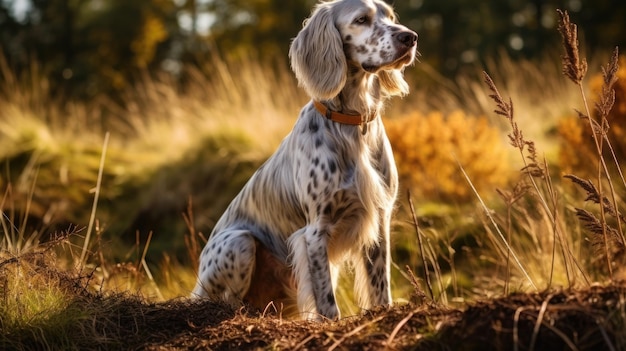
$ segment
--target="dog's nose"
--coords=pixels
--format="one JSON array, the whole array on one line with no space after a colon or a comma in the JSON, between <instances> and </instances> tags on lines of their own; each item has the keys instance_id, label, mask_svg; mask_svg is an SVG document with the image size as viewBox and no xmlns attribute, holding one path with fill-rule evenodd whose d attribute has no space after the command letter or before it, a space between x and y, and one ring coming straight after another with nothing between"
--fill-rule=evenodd
<instances>
[{"instance_id":1,"label":"dog's nose","mask_svg":"<svg viewBox=\"0 0 626 351\"><path fill-rule=\"evenodd\" d=\"M411 47L415 45L417 41L418 37L418 36L415 32L411 31L403 31L396 34L396 37L398 41L408 47Z\"/></svg>"}]
</instances>

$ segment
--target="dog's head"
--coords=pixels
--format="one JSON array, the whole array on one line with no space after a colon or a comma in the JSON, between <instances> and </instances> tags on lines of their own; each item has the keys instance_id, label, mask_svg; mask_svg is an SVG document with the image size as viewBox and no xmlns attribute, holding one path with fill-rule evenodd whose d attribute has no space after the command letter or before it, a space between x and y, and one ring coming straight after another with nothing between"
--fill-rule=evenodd
<instances>
[{"instance_id":1,"label":"dog's head","mask_svg":"<svg viewBox=\"0 0 626 351\"><path fill-rule=\"evenodd\" d=\"M292 67L300 83L313 98L321 100L333 98L343 89L350 69L355 69L378 75L383 89L388 95L400 95L408 93L408 87L402 76L401 69L415 61L417 43L417 34L398 23L391 7L380 0L336 0L318 4L314 9L310 18L304 22L304 27L293 41L289 52Z\"/></svg>"}]
</instances>

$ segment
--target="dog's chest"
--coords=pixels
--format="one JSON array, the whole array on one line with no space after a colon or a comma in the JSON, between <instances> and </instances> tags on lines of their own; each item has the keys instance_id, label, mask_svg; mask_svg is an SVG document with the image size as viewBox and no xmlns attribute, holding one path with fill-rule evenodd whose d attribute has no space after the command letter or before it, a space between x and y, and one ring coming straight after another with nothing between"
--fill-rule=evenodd
<instances>
[{"instance_id":1,"label":"dog's chest","mask_svg":"<svg viewBox=\"0 0 626 351\"><path fill-rule=\"evenodd\" d=\"M304 211L309 221L319 219L333 222L336 226L343 227L353 226L370 212L384 204L390 191L389 183L390 163L386 154L384 135L375 129L370 132L378 134L361 135L359 131L347 130L324 121L326 129L308 128L317 131L300 142L299 150L302 151L302 158L296 162L296 188L300 195Z\"/></svg>"}]
</instances>

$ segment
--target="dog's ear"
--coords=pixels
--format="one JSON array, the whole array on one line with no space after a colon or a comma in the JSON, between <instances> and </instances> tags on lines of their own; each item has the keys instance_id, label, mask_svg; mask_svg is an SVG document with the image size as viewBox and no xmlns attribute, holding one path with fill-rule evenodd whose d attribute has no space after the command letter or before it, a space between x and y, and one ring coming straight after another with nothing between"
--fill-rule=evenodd
<instances>
[{"instance_id":1,"label":"dog's ear","mask_svg":"<svg viewBox=\"0 0 626 351\"><path fill-rule=\"evenodd\" d=\"M409 87L408 83L404 79L402 70L395 69L391 70L382 70L377 74L378 76L382 92L387 96L403 96L409 93Z\"/></svg>"},{"instance_id":2,"label":"dog's ear","mask_svg":"<svg viewBox=\"0 0 626 351\"><path fill-rule=\"evenodd\" d=\"M310 18L305 20L303 28L292 42L289 52L292 68L300 84L313 99L324 100L330 99L337 96L347 81L347 63L340 34L334 23L331 7L320 3L314 10Z\"/></svg>"}]
</instances>

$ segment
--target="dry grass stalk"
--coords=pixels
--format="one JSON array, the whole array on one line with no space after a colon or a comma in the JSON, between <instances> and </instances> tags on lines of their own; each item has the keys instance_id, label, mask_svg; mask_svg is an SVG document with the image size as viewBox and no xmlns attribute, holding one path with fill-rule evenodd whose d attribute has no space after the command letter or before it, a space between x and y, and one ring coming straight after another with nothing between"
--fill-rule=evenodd
<instances>
[{"instance_id":1,"label":"dry grass stalk","mask_svg":"<svg viewBox=\"0 0 626 351\"><path fill-rule=\"evenodd\" d=\"M565 53L562 57L563 65L563 73L576 84L580 84L586 73L588 65L584 58L581 59L579 53L579 46L577 30L577 25L571 22L567 11L557 10L559 17L559 22L558 29L562 36Z\"/></svg>"},{"instance_id":2,"label":"dry grass stalk","mask_svg":"<svg viewBox=\"0 0 626 351\"><path fill-rule=\"evenodd\" d=\"M90 241L91 234L94 227L96 217L96 213L103 175L104 165L106 159L106 155L108 146L110 133L108 131L105 135L102 150L99 166L97 179L96 186L94 192L95 193L93 202L92 209L82 250L79 262L80 267L84 267L86 260L86 256L88 249Z\"/></svg>"},{"instance_id":3,"label":"dry grass stalk","mask_svg":"<svg viewBox=\"0 0 626 351\"><path fill-rule=\"evenodd\" d=\"M193 205L191 197L189 197L188 202L187 209L185 213L183 213L183 218L188 229L188 233L185 235L184 240L188 255L190 257L192 266L195 270L199 265L199 261L200 253L203 247L207 240L201 232L197 232L195 226L195 222L193 210ZM198 241L202 239L202 243Z\"/></svg>"},{"instance_id":4,"label":"dry grass stalk","mask_svg":"<svg viewBox=\"0 0 626 351\"><path fill-rule=\"evenodd\" d=\"M529 349L530 351L534 351L536 343L540 328L543 323L547 308L550 301L554 296L553 294L550 294L542 303L539 313L536 320L531 339Z\"/></svg>"},{"instance_id":5,"label":"dry grass stalk","mask_svg":"<svg viewBox=\"0 0 626 351\"><path fill-rule=\"evenodd\" d=\"M458 160L456 160L460 170L474 193L478 199L486 215L494 227L500 238L505 246L507 251L513 259L520 270L531 286L538 292L538 289L511 246L508 240L505 238L491 212L492 212L487 206L474 186L471 180Z\"/></svg>"},{"instance_id":6,"label":"dry grass stalk","mask_svg":"<svg viewBox=\"0 0 626 351\"><path fill-rule=\"evenodd\" d=\"M390 349L393 345L393 341L400 330L410 319L414 316L415 312L410 312L409 314L398 323L389 336L387 340L385 345L389 347Z\"/></svg>"},{"instance_id":7,"label":"dry grass stalk","mask_svg":"<svg viewBox=\"0 0 626 351\"><path fill-rule=\"evenodd\" d=\"M422 260L423 267L424 273L424 277L426 281L430 296L434 301L434 294L432 284L430 278L426 256L420 232L419 225L415 211L415 208L412 199L410 191L407 191L407 195L410 208L412 216L413 222L418 240L418 245L420 249L420 253Z\"/></svg>"},{"instance_id":8,"label":"dry grass stalk","mask_svg":"<svg viewBox=\"0 0 626 351\"><path fill-rule=\"evenodd\" d=\"M605 219L599 219L590 212L579 208L575 208L577 216L583 225L590 233L594 234L591 239L591 245L597 248L605 247L605 250L598 250L600 254L605 255L608 263L612 262L615 256L623 254L626 250L626 246L622 239L621 230L615 228L609 225ZM614 207L612 202L607 197L603 196L600 202L600 194L598 189L591 180L585 180L574 175L567 175L564 177L569 179L587 192L587 196L584 201L590 201L597 204L602 204L603 213L608 214L617 220L617 223L623 222L626 223L625 217Z\"/></svg>"},{"instance_id":9,"label":"dry grass stalk","mask_svg":"<svg viewBox=\"0 0 626 351\"><path fill-rule=\"evenodd\" d=\"M497 189L496 190L507 206L511 206L524 197L527 193L530 188L530 186L522 182L517 182L514 187L512 191Z\"/></svg>"},{"instance_id":10,"label":"dry grass stalk","mask_svg":"<svg viewBox=\"0 0 626 351\"><path fill-rule=\"evenodd\" d=\"M415 275L408 265L405 266L405 267L408 273L408 277L411 284L414 290L415 297L419 304L426 300L426 295L422 288L420 286Z\"/></svg>"},{"instance_id":11,"label":"dry grass stalk","mask_svg":"<svg viewBox=\"0 0 626 351\"><path fill-rule=\"evenodd\" d=\"M507 102L503 99L491 77L487 73L483 71L484 82L487 84L492 93L488 96L496 102L496 106L495 113L504 117L510 122L513 131L508 135L511 145L522 150L524 147L524 142L523 135L516 122L514 121L513 116L514 112L513 103L511 99Z\"/></svg>"},{"instance_id":12,"label":"dry grass stalk","mask_svg":"<svg viewBox=\"0 0 626 351\"><path fill-rule=\"evenodd\" d=\"M525 165L523 170L533 177L541 177L545 176L545 170L537 159L536 147L533 141L524 139L523 133L514 119L514 112L513 103L511 99L507 102L503 99L491 77L485 72L483 72L484 81L492 92L489 96L496 104L495 113L504 117L508 120L511 126L512 130L508 135L509 141L511 145L519 150ZM526 149L527 156L523 156ZM529 159L530 163L525 160Z\"/></svg>"},{"instance_id":13,"label":"dry grass stalk","mask_svg":"<svg viewBox=\"0 0 626 351\"><path fill-rule=\"evenodd\" d=\"M599 101L595 105L596 109L600 115L604 117L608 116L615 102L615 91L613 87L618 80L617 75L619 68L618 62L619 58L619 49L616 47L610 60L606 67L602 67L603 85Z\"/></svg>"},{"instance_id":14,"label":"dry grass stalk","mask_svg":"<svg viewBox=\"0 0 626 351\"><path fill-rule=\"evenodd\" d=\"M512 191L497 189L496 190L505 203L507 210L506 222L507 228L507 240L511 242L512 224L512 212L514 204L525 196L530 188L531 187L521 181L516 183ZM509 286L511 271L510 252L507 250L506 263L506 277L504 287L504 293L506 296L509 292Z\"/></svg>"},{"instance_id":15,"label":"dry grass stalk","mask_svg":"<svg viewBox=\"0 0 626 351\"><path fill-rule=\"evenodd\" d=\"M605 229L613 237L618 238L618 232L613 228L609 226L605 223L601 223L601 221L590 212L584 209L576 208L576 213L579 218L584 224L586 229L595 234L602 234ZM616 244L620 245L619 240ZM595 241L591 243L595 244Z\"/></svg>"},{"instance_id":16,"label":"dry grass stalk","mask_svg":"<svg viewBox=\"0 0 626 351\"><path fill-rule=\"evenodd\" d=\"M596 103L596 108L602 117L603 124L604 128L601 128L601 134L608 146L624 187L626 187L626 182L614 150L607 136L609 127L607 120L608 115L613 108L616 94L614 86L618 79L617 74L619 70L619 48L616 47L610 60L606 67L602 67L603 83L601 90L600 101Z\"/></svg>"},{"instance_id":17,"label":"dry grass stalk","mask_svg":"<svg viewBox=\"0 0 626 351\"><path fill-rule=\"evenodd\" d=\"M602 203L600 200L600 194L598 189L591 180L585 180L572 174L568 174L563 177L570 179L573 182L578 185L587 192L587 196L584 201L591 201L597 204L603 203L602 204L605 212L615 218L622 222L626 223L626 218L618 211L610 200L605 196L602 197Z\"/></svg>"},{"instance_id":18,"label":"dry grass stalk","mask_svg":"<svg viewBox=\"0 0 626 351\"><path fill-rule=\"evenodd\" d=\"M617 199L615 190L611 181L611 177L606 169L606 165L602 157L602 146L604 141L610 151L615 165L624 186L626 186L626 182L617 158L608 136L609 125L607 118L614 105L616 95L614 86L618 79L617 74L619 67L619 49L616 47L610 60L606 67L602 67L603 84L601 90L599 101L596 102L595 106L600 116L601 121L601 125L599 129L601 138L598 146L599 157L601 158L609 184L613 203L615 206L611 205L612 213L608 213L614 217L622 217L618 212L616 215ZM626 238L621 224L623 217L617 223L618 229L622 244L626 244ZM607 206L603 200L603 207Z\"/></svg>"},{"instance_id":19,"label":"dry grass stalk","mask_svg":"<svg viewBox=\"0 0 626 351\"><path fill-rule=\"evenodd\" d=\"M606 136L608 132L609 127L607 123L602 126L596 121L592 118L591 118L586 114L576 109L575 110L576 114L577 113L579 118L586 121L590 124L590 127L594 136L595 137L599 135L603 135Z\"/></svg>"},{"instance_id":20,"label":"dry grass stalk","mask_svg":"<svg viewBox=\"0 0 626 351\"><path fill-rule=\"evenodd\" d=\"M367 328L377 323L383 319L386 316L382 315L366 323L359 325L349 332L346 333L338 340L328 348L328 351L331 351L335 349L340 346L344 341L353 336L361 332L362 330Z\"/></svg>"},{"instance_id":21,"label":"dry grass stalk","mask_svg":"<svg viewBox=\"0 0 626 351\"><path fill-rule=\"evenodd\" d=\"M626 249L621 240L620 233L614 228L605 223L604 223L590 212L576 207L576 214L583 225L590 233L595 234L590 241L592 245L599 248L600 253L604 253L603 248L605 244L603 238L604 238L603 234L606 233L610 244L614 244L610 248L611 255L608 260L612 260L616 256L624 254Z\"/></svg>"},{"instance_id":22,"label":"dry grass stalk","mask_svg":"<svg viewBox=\"0 0 626 351\"><path fill-rule=\"evenodd\" d=\"M512 130L508 136L511 145L518 149L524 164L522 171L527 174L535 195L538 197L543 209L548 216L550 229L554 236L553 243L558 241L560 245L568 281L571 285L570 273L570 263L573 263L580 271L583 276L585 275L566 242L557 221L558 215L557 209L558 197L558 193L552 190L553 188L547 169L547 163L539 161L536 148L533 141L524 139L522 131L519 128L514 118L514 114L513 103L511 99L507 102L503 99L491 77L485 72L483 72L484 80L488 87L492 93L490 96L496 104L497 108L494 112L499 115L504 116L510 123ZM540 178L546 183L547 191L542 191L535 180L535 178ZM554 267L554 255L553 253L549 285L551 285L552 278L552 274Z\"/></svg>"},{"instance_id":23,"label":"dry grass stalk","mask_svg":"<svg viewBox=\"0 0 626 351\"><path fill-rule=\"evenodd\" d=\"M592 119L582 84L582 80L587 72L587 64L585 60L580 58L577 30L577 26L570 21L569 14L565 11L557 10L559 15L559 31L562 35L564 52L563 59L563 73L578 86L586 109L586 113L577 112L580 117L589 121L598 157L598 170L597 181L598 187L594 188L600 208L600 219L601 224L599 227L602 231L609 274L613 280L612 264L610 260L609 235L607 228L606 210L611 207L616 211L617 198L615 189L611 180L611 175L603 156L603 143L606 141L618 170L620 169L619 164L607 136L609 125L607 119L608 114L615 103L615 93L613 86L617 80L618 62L618 49L616 48L608 65L602 68L604 82L599 100L595 106L599 114L599 123ZM605 204L602 186L604 177L606 177L613 204L609 207ZM620 220L617 220L618 232L622 244L626 244L626 238ZM574 182L586 190L582 182ZM624 178L620 170L620 175L624 183Z\"/></svg>"}]
</instances>

